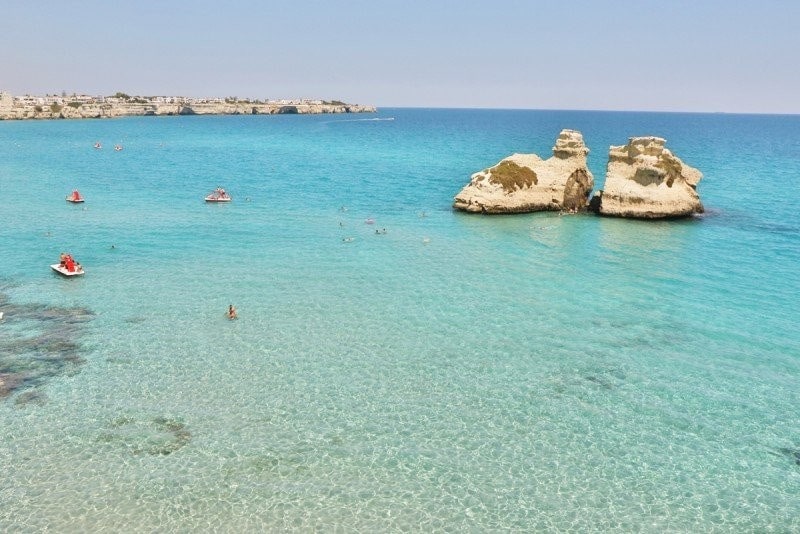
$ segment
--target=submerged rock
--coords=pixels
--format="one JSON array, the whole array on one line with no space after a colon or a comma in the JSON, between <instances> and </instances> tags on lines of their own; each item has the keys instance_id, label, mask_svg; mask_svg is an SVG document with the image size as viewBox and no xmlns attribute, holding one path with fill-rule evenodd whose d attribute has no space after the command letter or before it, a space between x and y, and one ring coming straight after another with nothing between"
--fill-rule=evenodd
<instances>
[{"instance_id":1,"label":"submerged rock","mask_svg":"<svg viewBox=\"0 0 800 534\"><path fill-rule=\"evenodd\" d=\"M23 407L27 405L35 405L42 406L47 403L47 395L35 389L24 392L17 396L15 400L15 405L19 407Z\"/></svg>"},{"instance_id":2,"label":"submerged rock","mask_svg":"<svg viewBox=\"0 0 800 534\"><path fill-rule=\"evenodd\" d=\"M796 449L788 448L778 448L779 452L785 456L793 460L796 465L800 465L800 448Z\"/></svg>"},{"instance_id":3,"label":"submerged rock","mask_svg":"<svg viewBox=\"0 0 800 534\"><path fill-rule=\"evenodd\" d=\"M464 211L482 213L519 213L541 211L580 210L586 207L587 200L593 186L593 177L587 166L586 159L589 151L580 132L564 129L560 134L553 149L553 157L543 160L535 154L514 154L504 159L496 165L472 175L470 183L455 197L453 207Z\"/></svg>"},{"instance_id":4,"label":"submerged rock","mask_svg":"<svg viewBox=\"0 0 800 534\"><path fill-rule=\"evenodd\" d=\"M163 417L156 417L150 420L144 419L138 420L132 417L124 416L114 419L110 424L110 431L105 432L98 436L98 442L121 445L130 450L133 455L140 455L145 454L157 456L167 456L187 445L191 441L192 435L186 425L180 421Z\"/></svg>"},{"instance_id":5,"label":"submerged rock","mask_svg":"<svg viewBox=\"0 0 800 534\"><path fill-rule=\"evenodd\" d=\"M80 341L87 324L95 314L86 308L53 307L41 304L16 304L10 302L5 294L0 293L0 309L4 314L4 322L14 327L4 330L0 336L0 399L7 398L17 392L21 392L15 401L17 405L23 405L43 402L46 397L37 393L23 391L46 383L51 378L74 373L85 361L82 355L84 350Z\"/></svg>"},{"instance_id":6,"label":"submerged rock","mask_svg":"<svg viewBox=\"0 0 800 534\"><path fill-rule=\"evenodd\" d=\"M600 215L649 219L683 217L703 212L703 207L695 188L703 176L699 170L685 164L665 147L665 139L657 137L631 137L627 145L610 147L606 178L603 190L596 193L589 206Z\"/></svg>"},{"instance_id":7,"label":"submerged rock","mask_svg":"<svg viewBox=\"0 0 800 534\"><path fill-rule=\"evenodd\" d=\"M0 373L0 399L7 397L16 389L22 385L26 377L21 373L17 372L15 373Z\"/></svg>"}]
</instances>

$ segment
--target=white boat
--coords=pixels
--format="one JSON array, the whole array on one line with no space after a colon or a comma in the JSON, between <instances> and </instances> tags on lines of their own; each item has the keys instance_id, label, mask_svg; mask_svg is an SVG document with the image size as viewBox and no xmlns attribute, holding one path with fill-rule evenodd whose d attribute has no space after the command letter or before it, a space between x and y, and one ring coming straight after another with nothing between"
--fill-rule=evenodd
<instances>
[{"instance_id":1,"label":"white boat","mask_svg":"<svg viewBox=\"0 0 800 534\"><path fill-rule=\"evenodd\" d=\"M222 188L218 188L204 198L206 202L230 202L232 199L230 195Z\"/></svg>"},{"instance_id":2,"label":"white boat","mask_svg":"<svg viewBox=\"0 0 800 534\"><path fill-rule=\"evenodd\" d=\"M83 268L77 269L73 271L69 271L64 265L58 264L53 264L49 266L55 271L64 276L70 277L83 275L85 272Z\"/></svg>"}]
</instances>

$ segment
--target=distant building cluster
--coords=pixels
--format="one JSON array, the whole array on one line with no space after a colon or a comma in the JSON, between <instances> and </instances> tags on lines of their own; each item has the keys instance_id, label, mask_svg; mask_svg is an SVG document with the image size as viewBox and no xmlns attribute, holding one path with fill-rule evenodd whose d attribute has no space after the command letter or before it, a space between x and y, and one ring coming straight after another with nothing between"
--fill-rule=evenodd
<instances>
[{"instance_id":1,"label":"distant building cluster","mask_svg":"<svg viewBox=\"0 0 800 534\"><path fill-rule=\"evenodd\" d=\"M329 101L306 99L254 100L235 97L217 98L196 98L181 96L133 96L120 92L110 96L96 96L74 93L69 96L65 93L40 96L33 95L13 96L5 91L0 91L0 120L108 118L130 116L218 115L305 114L332 113L353 113L376 112L375 107L347 103L336 100Z\"/></svg>"},{"instance_id":2,"label":"distant building cluster","mask_svg":"<svg viewBox=\"0 0 800 534\"><path fill-rule=\"evenodd\" d=\"M322 100L302 99L282 99L278 100L264 99L254 99L233 97L221 98L197 98L181 96L132 96L122 93L117 93L112 96L96 96L74 93L70 95L63 93L59 95L55 94L42 96L32 95L14 96L3 90L0 94L0 109L6 108L33 106L67 105L71 103L90 104L121 104L128 103L151 104L179 104L183 105L204 104L246 103L274 105L322 105L328 103Z\"/></svg>"}]
</instances>

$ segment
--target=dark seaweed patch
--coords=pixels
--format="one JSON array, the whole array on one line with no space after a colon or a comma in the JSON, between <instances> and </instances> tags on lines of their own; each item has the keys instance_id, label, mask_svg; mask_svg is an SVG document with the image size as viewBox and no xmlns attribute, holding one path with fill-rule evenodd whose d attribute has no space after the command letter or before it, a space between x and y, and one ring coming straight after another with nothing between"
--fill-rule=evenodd
<instances>
[{"instance_id":1,"label":"dark seaweed patch","mask_svg":"<svg viewBox=\"0 0 800 534\"><path fill-rule=\"evenodd\" d=\"M169 455L185 446L190 442L192 435L183 423L177 420L161 417L141 421L127 416L122 416L111 421L109 425L111 431L102 433L98 438L97 442L117 444L129 450L134 455L140 455L145 454L159 456Z\"/></svg>"},{"instance_id":2,"label":"dark seaweed patch","mask_svg":"<svg viewBox=\"0 0 800 534\"><path fill-rule=\"evenodd\" d=\"M788 448L782 447L778 449L781 454L793 460L796 465L800 465L800 448Z\"/></svg>"},{"instance_id":3,"label":"dark seaweed patch","mask_svg":"<svg viewBox=\"0 0 800 534\"><path fill-rule=\"evenodd\" d=\"M0 311L4 315L3 326L0 330L0 398L8 397L17 392L45 384L49 379L74 373L86 362L81 354L85 351L80 342L88 322L94 317L93 311L81 307L54 307L41 304L13 304L5 294L0 293ZM20 396L15 402L20 405L41 404L45 398L37 393L30 396Z\"/></svg>"},{"instance_id":4,"label":"dark seaweed patch","mask_svg":"<svg viewBox=\"0 0 800 534\"><path fill-rule=\"evenodd\" d=\"M29 405L35 405L42 406L47 403L47 394L35 389L33 390L26 391L17 396L15 400L15 405L22 407Z\"/></svg>"}]
</instances>

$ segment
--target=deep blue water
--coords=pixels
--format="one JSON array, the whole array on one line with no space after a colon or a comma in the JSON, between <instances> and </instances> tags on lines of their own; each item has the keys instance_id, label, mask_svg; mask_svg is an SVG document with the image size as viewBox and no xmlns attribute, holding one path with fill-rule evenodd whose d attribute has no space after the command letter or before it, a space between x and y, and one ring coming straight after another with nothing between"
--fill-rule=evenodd
<instances>
[{"instance_id":1,"label":"deep blue water","mask_svg":"<svg viewBox=\"0 0 800 534\"><path fill-rule=\"evenodd\" d=\"M800 216L795 204L800 187L800 116L499 110L384 109L369 115L180 117L105 120L0 122L0 190L5 196L0 233L4 270L0 283L0 376L9 392L0 402L0 530L397 531L794 531L800 529L800 330ZM608 149L640 134L665 137L670 151L705 174L698 188L706 214L679 221L639 221L545 214L487 217L452 212L452 199L472 175L516 151L547 156L563 127L583 132L597 189L602 186ZM68 250L87 268L81 279L61 279L47 267ZM229 205L206 205L201 198L220 184L235 197ZM68 205L63 198L75 187L87 198L84 205ZM222 315L232 302L241 316L233 323Z\"/></svg>"}]
</instances>

